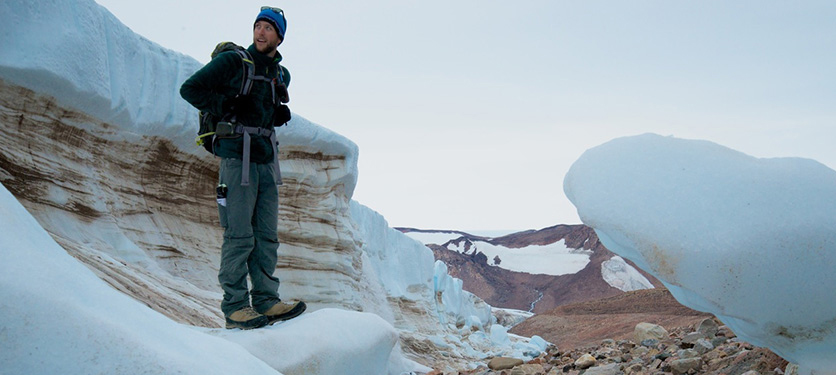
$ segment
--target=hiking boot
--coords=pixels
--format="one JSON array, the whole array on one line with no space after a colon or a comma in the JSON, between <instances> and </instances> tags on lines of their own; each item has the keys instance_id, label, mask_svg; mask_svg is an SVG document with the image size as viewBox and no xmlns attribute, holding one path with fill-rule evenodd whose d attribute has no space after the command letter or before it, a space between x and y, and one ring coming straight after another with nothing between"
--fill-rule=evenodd
<instances>
[{"instance_id":1,"label":"hiking boot","mask_svg":"<svg viewBox=\"0 0 836 375\"><path fill-rule=\"evenodd\" d=\"M293 303L287 303L281 302L277 303L262 314L267 317L269 321L268 325L278 321L289 320L302 314L306 309L306 304L300 301Z\"/></svg>"},{"instance_id":2,"label":"hiking boot","mask_svg":"<svg viewBox=\"0 0 836 375\"><path fill-rule=\"evenodd\" d=\"M232 329L236 328L245 329L261 328L268 324L268 318L265 316L256 312L249 306L234 312L226 317L226 329Z\"/></svg>"}]
</instances>

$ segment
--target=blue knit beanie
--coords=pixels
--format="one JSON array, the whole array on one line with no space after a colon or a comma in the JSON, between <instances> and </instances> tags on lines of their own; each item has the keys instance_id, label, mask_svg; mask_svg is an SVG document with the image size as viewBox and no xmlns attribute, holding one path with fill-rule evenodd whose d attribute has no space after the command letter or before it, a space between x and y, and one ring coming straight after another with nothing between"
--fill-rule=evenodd
<instances>
[{"instance_id":1,"label":"blue knit beanie","mask_svg":"<svg viewBox=\"0 0 836 375\"><path fill-rule=\"evenodd\" d=\"M283 13L278 13L270 9L261 10L257 17L255 22L262 20L266 21L272 24L276 29L280 37L283 39L286 31L286 20Z\"/></svg>"}]
</instances>

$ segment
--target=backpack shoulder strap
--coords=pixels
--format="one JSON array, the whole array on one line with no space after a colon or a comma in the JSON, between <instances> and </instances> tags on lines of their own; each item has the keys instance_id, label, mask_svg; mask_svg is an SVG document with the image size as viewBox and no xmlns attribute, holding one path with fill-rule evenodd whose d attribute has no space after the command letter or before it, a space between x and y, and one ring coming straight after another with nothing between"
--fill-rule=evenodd
<instances>
[{"instance_id":1,"label":"backpack shoulder strap","mask_svg":"<svg viewBox=\"0 0 836 375\"><path fill-rule=\"evenodd\" d=\"M276 62L275 66L277 70L277 77L279 82L282 83L284 82L284 74L283 69L284 69L279 62Z\"/></svg>"},{"instance_id":2,"label":"backpack shoulder strap","mask_svg":"<svg viewBox=\"0 0 836 375\"><path fill-rule=\"evenodd\" d=\"M277 61L276 64L277 74L278 78L272 78L255 74L255 65L249 52L244 49L236 50L241 56L244 63L245 75L246 79L243 80L240 95L248 95L251 90L253 82L257 80L266 82L270 85L272 96L272 101L274 105L278 104L280 99L277 96L277 87L280 83L284 88L284 75L283 68ZM287 97L286 88L281 90L284 96L282 97Z\"/></svg>"},{"instance_id":3,"label":"backpack shoulder strap","mask_svg":"<svg viewBox=\"0 0 836 375\"><path fill-rule=\"evenodd\" d=\"M252 58L249 53L246 49L237 49L236 52L241 58L242 60L243 71L241 87L239 91L239 95L249 95L250 91L251 91L255 68Z\"/></svg>"}]
</instances>

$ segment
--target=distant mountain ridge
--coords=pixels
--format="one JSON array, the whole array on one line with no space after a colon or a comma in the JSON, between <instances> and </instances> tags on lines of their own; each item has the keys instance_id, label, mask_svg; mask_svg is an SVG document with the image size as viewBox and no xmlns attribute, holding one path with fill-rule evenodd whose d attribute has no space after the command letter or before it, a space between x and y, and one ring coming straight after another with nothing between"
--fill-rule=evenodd
<instances>
[{"instance_id":1,"label":"distant mountain ridge","mask_svg":"<svg viewBox=\"0 0 836 375\"><path fill-rule=\"evenodd\" d=\"M446 238L441 234L454 234L459 236L440 243L423 242L433 251L436 259L446 262L449 274L463 281L463 288L480 297L493 306L542 313L566 304L593 300L620 295L623 291L607 283L602 275L602 264L617 257L603 246L592 228L581 224L577 225L563 224L537 230L528 230L493 238L475 235L455 230L431 230L401 227L396 229L414 238L435 235L439 238ZM493 260L473 247L475 243L482 242L507 248L511 251L528 247L551 245L563 240L567 248L586 251L590 260L579 272L560 275L533 274L513 271L493 265ZM656 287L663 286L659 281L642 271L636 270ZM455 248L462 251L450 250L451 245Z\"/></svg>"},{"instance_id":2,"label":"distant mountain ridge","mask_svg":"<svg viewBox=\"0 0 836 375\"><path fill-rule=\"evenodd\" d=\"M537 230L527 230L496 237L480 236L457 230L427 229L422 229L407 227L395 227L393 228L407 234L412 233L426 233L431 234L448 233L461 235L455 240L466 239L472 241L482 241L511 248L520 248L535 245L546 245L555 243L561 240L565 240L568 247L579 249L593 250L594 246L600 246L597 236L592 228L582 224L561 224Z\"/></svg>"}]
</instances>

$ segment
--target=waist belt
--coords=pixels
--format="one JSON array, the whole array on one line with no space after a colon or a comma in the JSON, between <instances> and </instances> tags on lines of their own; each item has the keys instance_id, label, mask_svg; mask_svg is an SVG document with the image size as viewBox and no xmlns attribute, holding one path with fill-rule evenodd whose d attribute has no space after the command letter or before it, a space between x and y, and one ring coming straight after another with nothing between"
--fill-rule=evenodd
<instances>
[{"instance_id":1,"label":"waist belt","mask_svg":"<svg viewBox=\"0 0 836 375\"><path fill-rule=\"evenodd\" d=\"M242 177L241 186L249 186L249 171L251 140L251 135L269 137L274 157L274 168L276 179L276 185L283 185L278 156L278 144L275 132L276 131L268 129L255 127L249 127L241 125L236 125L233 130L235 134L243 134Z\"/></svg>"}]
</instances>

